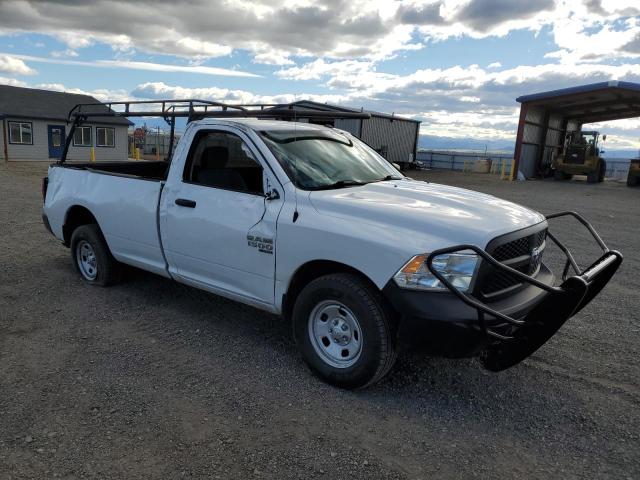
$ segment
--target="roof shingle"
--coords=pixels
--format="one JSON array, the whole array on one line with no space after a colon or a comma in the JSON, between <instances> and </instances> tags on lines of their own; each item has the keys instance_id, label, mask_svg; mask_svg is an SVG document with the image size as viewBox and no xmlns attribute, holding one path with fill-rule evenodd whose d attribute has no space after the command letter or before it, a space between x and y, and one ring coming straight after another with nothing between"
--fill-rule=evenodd
<instances>
[{"instance_id":1,"label":"roof shingle","mask_svg":"<svg viewBox=\"0 0 640 480\"><path fill-rule=\"evenodd\" d=\"M28 88L0 85L0 115L17 117L66 121L69 111L76 105L80 103L100 103L94 97L87 95ZM95 119L87 119L97 123L113 124L130 126L131 122L123 117L102 117ZM103 110L107 107L96 107L98 109Z\"/></svg>"}]
</instances>

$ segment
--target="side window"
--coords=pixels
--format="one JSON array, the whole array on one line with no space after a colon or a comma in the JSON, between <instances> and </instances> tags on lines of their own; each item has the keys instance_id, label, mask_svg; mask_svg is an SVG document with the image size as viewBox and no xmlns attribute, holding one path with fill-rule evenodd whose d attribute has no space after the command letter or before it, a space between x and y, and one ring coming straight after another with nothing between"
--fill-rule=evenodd
<instances>
[{"instance_id":1,"label":"side window","mask_svg":"<svg viewBox=\"0 0 640 480\"><path fill-rule=\"evenodd\" d=\"M87 126L76 127L74 134L73 141L73 146L92 146L91 131L93 127Z\"/></svg>"},{"instance_id":2,"label":"side window","mask_svg":"<svg viewBox=\"0 0 640 480\"><path fill-rule=\"evenodd\" d=\"M9 143L14 144L26 144L31 145L33 144L32 131L32 124L29 122L9 122Z\"/></svg>"},{"instance_id":3,"label":"side window","mask_svg":"<svg viewBox=\"0 0 640 480\"><path fill-rule=\"evenodd\" d=\"M96 145L99 147L115 147L115 129L108 127L96 127L96 139L97 137Z\"/></svg>"},{"instance_id":4,"label":"side window","mask_svg":"<svg viewBox=\"0 0 640 480\"><path fill-rule=\"evenodd\" d=\"M185 182L223 189L263 195L263 173L260 165L244 142L237 136L231 133L219 131L201 131L196 134L189 152L183 176Z\"/></svg>"}]
</instances>

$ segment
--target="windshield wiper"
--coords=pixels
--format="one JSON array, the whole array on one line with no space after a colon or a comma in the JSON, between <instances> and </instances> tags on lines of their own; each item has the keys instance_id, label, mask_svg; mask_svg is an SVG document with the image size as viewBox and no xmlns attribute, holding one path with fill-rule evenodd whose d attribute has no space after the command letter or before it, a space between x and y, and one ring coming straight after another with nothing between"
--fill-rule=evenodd
<instances>
[{"instance_id":1,"label":"windshield wiper","mask_svg":"<svg viewBox=\"0 0 640 480\"><path fill-rule=\"evenodd\" d=\"M401 180L404 178L392 175L388 175L382 179L374 180L374 182L380 182L394 180Z\"/></svg>"},{"instance_id":2,"label":"windshield wiper","mask_svg":"<svg viewBox=\"0 0 640 480\"><path fill-rule=\"evenodd\" d=\"M340 180L331 184L319 186L312 189L315 190L319 190L336 189L354 186L359 186L366 185L368 182L362 182L354 180Z\"/></svg>"}]
</instances>

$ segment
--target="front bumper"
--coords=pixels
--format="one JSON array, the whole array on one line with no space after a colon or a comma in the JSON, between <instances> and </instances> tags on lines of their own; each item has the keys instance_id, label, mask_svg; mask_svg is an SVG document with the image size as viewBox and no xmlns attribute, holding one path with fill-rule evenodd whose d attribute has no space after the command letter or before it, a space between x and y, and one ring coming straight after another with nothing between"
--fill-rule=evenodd
<instances>
[{"instance_id":1,"label":"front bumper","mask_svg":"<svg viewBox=\"0 0 640 480\"><path fill-rule=\"evenodd\" d=\"M563 324L591 301L609 281L622 262L622 255L618 252L609 250L592 226L575 212L564 212L548 216L549 219L572 215L587 228L603 251L602 256L586 269L581 271L569 250L549 231L546 236L559 247L566 256L566 262L559 286L554 286L553 275L545 266L535 278L511 268L497 261L485 251L473 245L459 245L432 252L427 259L427 268L448 288L448 292L416 292L401 289L391 282L382 290L392 305L403 317L401 332L410 331L413 338L427 338L427 347L431 350L447 356L468 356L479 355L484 366L489 370L498 371L511 367L529 356L550 339ZM458 290L432 266L433 259L440 255L464 250L472 250L493 267L518 278L529 286L518 292L490 305ZM571 269L576 273L572 276L568 276Z\"/></svg>"},{"instance_id":2,"label":"front bumper","mask_svg":"<svg viewBox=\"0 0 640 480\"><path fill-rule=\"evenodd\" d=\"M597 165L588 163L580 164L572 164L560 163L562 164L557 164L554 168L564 173L574 175L583 175L597 170Z\"/></svg>"},{"instance_id":3,"label":"front bumper","mask_svg":"<svg viewBox=\"0 0 640 480\"><path fill-rule=\"evenodd\" d=\"M493 341L491 337L485 334L478 322L477 310L463 302L450 291L431 292L402 289L392 280L383 288L383 294L402 318L399 335L403 341L430 353L455 358L476 356ZM527 287L518 291L499 301L492 302L492 307L514 318L521 318L545 298L545 293L534 287ZM548 284L553 284L554 276L543 263L537 278ZM487 322L495 329L505 329L505 322L496 319Z\"/></svg>"}]
</instances>

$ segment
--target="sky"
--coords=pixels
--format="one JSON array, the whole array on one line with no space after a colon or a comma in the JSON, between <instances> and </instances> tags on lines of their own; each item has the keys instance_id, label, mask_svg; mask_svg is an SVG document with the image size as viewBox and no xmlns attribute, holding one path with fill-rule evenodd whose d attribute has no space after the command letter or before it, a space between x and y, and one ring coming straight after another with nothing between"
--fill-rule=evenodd
<instances>
[{"instance_id":1,"label":"sky","mask_svg":"<svg viewBox=\"0 0 640 480\"><path fill-rule=\"evenodd\" d=\"M519 104L514 99L520 95L608 80L640 81L640 2L620 0L412 0L408 1L298 0L169 1L65 0L46 1L0 0L0 84L4 84L90 94L101 100L196 98L228 102L285 102L306 99L398 114L422 120L420 146L439 148L511 148L516 134ZM640 147L640 119L631 119L595 125L608 135L608 150L636 152Z\"/></svg>"}]
</instances>

